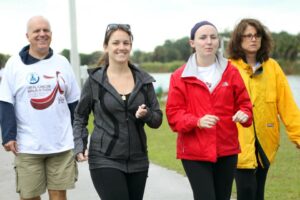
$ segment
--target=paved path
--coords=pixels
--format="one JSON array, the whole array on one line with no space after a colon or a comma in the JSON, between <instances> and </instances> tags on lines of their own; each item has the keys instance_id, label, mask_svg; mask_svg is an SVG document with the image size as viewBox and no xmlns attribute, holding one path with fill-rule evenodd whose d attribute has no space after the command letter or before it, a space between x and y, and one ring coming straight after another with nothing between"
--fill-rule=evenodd
<instances>
[{"instance_id":1,"label":"paved path","mask_svg":"<svg viewBox=\"0 0 300 200\"><path fill-rule=\"evenodd\" d=\"M161 167L151 163L149 171L149 178L148 178L145 191L144 200L193 200L192 193L187 178L175 172ZM13 166L14 155L5 151L1 145L0 150L0 200L18 200L18 195L15 191L15 176ZM76 188L68 191L68 200L95 200L99 199L95 190L92 184L88 169L88 165L85 161L85 163L79 163L79 179L76 184ZM47 200L47 194L42 196L42 200Z\"/></svg>"}]
</instances>

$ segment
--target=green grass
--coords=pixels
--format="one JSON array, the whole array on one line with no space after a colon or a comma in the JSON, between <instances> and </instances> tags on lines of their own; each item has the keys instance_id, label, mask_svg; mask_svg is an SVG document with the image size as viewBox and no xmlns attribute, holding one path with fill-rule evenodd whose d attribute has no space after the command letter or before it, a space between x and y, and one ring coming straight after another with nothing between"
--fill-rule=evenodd
<instances>
[{"instance_id":1,"label":"green grass","mask_svg":"<svg viewBox=\"0 0 300 200\"><path fill-rule=\"evenodd\" d=\"M174 170L184 175L184 171L180 160L176 159L176 140L177 134L172 132L169 127L164 114L164 117L163 123L159 129L151 129L147 127L146 128L148 143L148 151L151 162L157 164L166 168Z\"/></svg>"},{"instance_id":2,"label":"green grass","mask_svg":"<svg viewBox=\"0 0 300 200\"><path fill-rule=\"evenodd\" d=\"M265 200L300 200L300 150L296 148L294 144L289 141L287 136L282 129L281 140L281 144L275 160L274 164L272 164L268 174L265 193ZM165 114L164 116L163 123L159 129L151 129L146 127L148 142L149 159L150 157L151 162L166 168L177 171L179 173L184 175L185 174L181 164L180 160L176 159L176 140L177 134L171 131L168 125ZM93 129L92 128L92 123L93 117L90 117L89 130ZM233 188L232 196L236 197L235 186ZM164 105L162 105L162 109L164 110Z\"/></svg>"},{"instance_id":3,"label":"green grass","mask_svg":"<svg viewBox=\"0 0 300 200\"><path fill-rule=\"evenodd\" d=\"M265 193L266 200L270 199L271 200L283 200L281 199L290 200L300 200L300 150L296 148L294 144L290 142L282 127L281 136L281 144L275 160L269 171L266 186L266 195Z\"/></svg>"}]
</instances>

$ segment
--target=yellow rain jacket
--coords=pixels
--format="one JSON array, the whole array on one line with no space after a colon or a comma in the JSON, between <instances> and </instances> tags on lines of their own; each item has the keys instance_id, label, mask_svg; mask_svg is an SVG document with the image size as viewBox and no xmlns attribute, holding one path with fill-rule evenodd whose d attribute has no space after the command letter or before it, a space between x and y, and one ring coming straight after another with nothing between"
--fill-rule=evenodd
<instances>
[{"instance_id":1,"label":"yellow rain jacket","mask_svg":"<svg viewBox=\"0 0 300 200\"><path fill-rule=\"evenodd\" d=\"M273 162L280 143L280 127L279 118L281 119L286 128L286 131L291 141L300 145L300 111L295 102L287 80L280 66L275 60L270 58L266 61L253 73L252 67L250 66L241 59L237 60L231 60L232 64L237 67L244 81L253 105L253 124L249 127L243 127L238 123L239 140L241 147L241 152L238 157L238 168L257 168L257 155L262 166L267 167Z\"/></svg>"}]
</instances>

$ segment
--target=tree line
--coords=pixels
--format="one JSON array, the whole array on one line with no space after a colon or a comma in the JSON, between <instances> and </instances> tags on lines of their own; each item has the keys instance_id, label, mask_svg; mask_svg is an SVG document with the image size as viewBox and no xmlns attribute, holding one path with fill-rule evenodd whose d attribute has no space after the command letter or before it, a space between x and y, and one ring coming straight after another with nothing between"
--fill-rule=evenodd
<instances>
[{"instance_id":1,"label":"tree line","mask_svg":"<svg viewBox=\"0 0 300 200\"><path fill-rule=\"evenodd\" d=\"M133 51L131 57L131 61L139 66L144 69L150 72L172 72L186 61L192 52L192 50L188 42L189 38L188 37L184 37L177 40L167 40L161 45L155 47L154 51L150 52L145 52L138 50ZM300 33L296 35L290 34L286 32L282 32L278 33L272 33L273 40L274 46L271 56L279 62L285 72L289 74L292 73L300 73ZM80 57L81 65L96 66L98 60L104 52L100 51L96 51L90 54L86 54L80 53ZM4 66L6 62L10 55L0 54L0 69ZM69 59L70 57L70 50L65 49L60 53ZM231 33L227 31L220 34L221 38L225 38L229 39ZM226 45L228 40L224 40L224 49L226 49ZM227 52L224 52L225 57Z\"/></svg>"}]
</instances>

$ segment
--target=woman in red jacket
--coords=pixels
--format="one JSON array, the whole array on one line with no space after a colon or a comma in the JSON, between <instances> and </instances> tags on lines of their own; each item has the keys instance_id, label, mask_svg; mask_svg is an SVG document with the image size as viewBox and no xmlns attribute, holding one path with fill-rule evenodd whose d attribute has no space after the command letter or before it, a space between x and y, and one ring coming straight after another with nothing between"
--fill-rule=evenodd
<instances>
[{"instance_id":1,"label":"woman in red jacket","mask_svg":"<svg viewBox=\"0 0 300 200\"><path fill-rule=\"evenodd\" d=\"M193 48L194 52L185 64L174 72L171 77L167 103L166 108L166 112L169 124L173 131L178 133L177 142L177 158L182 160L182 163L192 188L195 200L205 199L206 200L225 200L230 199L234 173L237 162L237 155L240 151L236 122L240 123L244 126L250 126L252 122L252 106L246 89L242 79L237 69L232 66L225 58L218 53L219 43L219 37L216 27L211 23L207 21L203 21L196 24L191 30L190 45Z\"/></svg>"}]
</instances>

